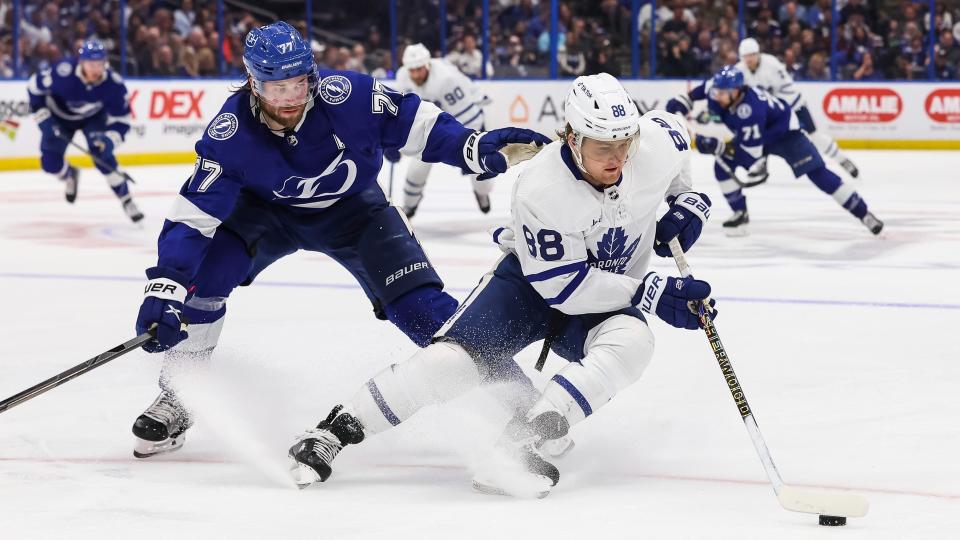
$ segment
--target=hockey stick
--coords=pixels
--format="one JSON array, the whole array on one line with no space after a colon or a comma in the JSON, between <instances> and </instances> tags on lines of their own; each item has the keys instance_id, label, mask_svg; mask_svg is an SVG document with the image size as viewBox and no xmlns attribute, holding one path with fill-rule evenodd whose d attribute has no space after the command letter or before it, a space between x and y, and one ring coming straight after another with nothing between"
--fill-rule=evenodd
<instances>
[{"instance_id":1,"label":"hockey stick","mask_svg":"<svg viewBox=\"0 0 960 540\"><path fill-rule=\"evenodd\" d=\"M55 135L91 158L93 162L101 167L109 170L109 172L115 172L123 176L125 180L135 184L136 182L129 174L116 168L111 166L100 159L87 149L72 140L65 137L59 129L55 131Z\"/></svg>"},{"instance_id":2,"label":"hockey stick","mask_svg":"<svg viewBox=\"0 0 960 540\"><path fill-rule=\"evenodd\" d=\"M391 161L389 169L388 192L387 200L388 204L392 204L393 193L394 187L394 173L395 163Z\"/></svg>"},{"instance_id":3,"label":"hockey stick","mask_svg":"<svg viewBox=\"0 0 960 540\"><path fill-rule=\"evenodd\" d=\"M0 413L40 395L106 363L138 348L147 341L156 337L156 329L152 328L148 331L124 343L108 350L90 359L0 402Z\"/></svg>"},{"instance_id":4,"label":"hockey stick","mask_svg":"<svg viewBox=\"0 0 960 540\"><path fill-rule=\"evenodd\" d=\"M767 176L765 176L761 179L756 181L744 181L737 175L735 170L730 167L723 159L718 156L715 160L719 167L725 171L741 188L749 188L757 186L766 182L767 180Z\"/></svg>"},{"instance_id":5,"label":"hockey stick","mask_svg":"<svg viewBox=\"0 0 960 540\"><path fill-rule=\"evenodd\" d=\"M733 398L759 457L781 505L784 509L797 512L817 514L830 517L863 517L868 512L869 502L859 494L822 489L797 487L786 485L780 475L774 463L736 375L708 311L709 299L696 303L697 313ZM675 238L669 242L670 250L682 276L689 278L692 274L678 240Z\"/></svg>"}]
</instances>

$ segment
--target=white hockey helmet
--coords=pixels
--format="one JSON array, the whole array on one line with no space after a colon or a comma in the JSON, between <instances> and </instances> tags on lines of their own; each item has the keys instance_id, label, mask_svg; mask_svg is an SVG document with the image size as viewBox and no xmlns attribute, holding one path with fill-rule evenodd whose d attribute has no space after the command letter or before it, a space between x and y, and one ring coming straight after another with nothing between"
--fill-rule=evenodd
<instances>
[{"instance_id":1,"label":"white hockey helmet","mask_svg":"<svg viewBox=\"0 0 960 540\"><path fill-rule=\"evenodd\" d=\"M618 80L606 72L595 75L581 76L575 79L566 98L564 110L565 118L571 129L574 137L572 152L578 166L583 170L581 149L584 137L600 141L619 141L633 138L639 131L640 114L634 102Z\"/></svg>"},{"instance_id":2,"label":"white hockey helmet","mask_svg":"<svg viewBox=\"0 0 960 540\"><path fill-rule=\"evenodd\" d=\"M740 42L739 47L738 53L740 58L742 58L746 55L753 54L757 54L760 52L760 48L759 44L756 39L752 38L745 38Z\"/></svg>"},{"instance_id":3,"label":"white hockey helmet","mask_svg":"<svg viewBox=\"0 0 960 540\"><path fill-rule=\"evenodd\" d=\"M575 79L566 98L564 111L566 122L570 124L579 146L581 137L585 137L601 141L613 141L626 139L635 135L639 129L639 113L634 102L617 79L605 72L596 75L582 76Z\"/></svg>"},{"instance_id":4,"label":"white hockey helmet","mask_svg":"<svg viewBox=\"0 0 960 540\"><path fill-rule=\"evenodd\" d=\"M404 51L402 59L403 66L412 69L423 67L429 64L431 57L429 50L421 43L415 43L407 46Z\"/></svg>"}]
</instances>

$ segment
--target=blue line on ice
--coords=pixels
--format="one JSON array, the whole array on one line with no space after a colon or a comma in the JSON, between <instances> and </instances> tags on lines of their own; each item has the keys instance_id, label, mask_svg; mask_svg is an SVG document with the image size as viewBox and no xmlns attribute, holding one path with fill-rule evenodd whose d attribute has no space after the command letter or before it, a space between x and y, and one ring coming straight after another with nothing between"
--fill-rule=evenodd
<instances>
[{"instance_id":1,"label":"blue line on ice","mask_svg":"<svg viewBox=\"0 0 960 540\"><path fill-rule=\"evenodd\" d=\"M762 298L756 297L718 296L714 298L724 302L799 305L893 308L960 310L960 304L949 304L848 300L777 298ZM0 272L0 279L23 279L77 281L113 281L142 282L145 278L130 276L25 273L9 272ZM352 283L331 283L258 280L255 284L261 287L317 288L324 289L358 289L359 285ZM453 293L467 293L473 288L448 287L444 290Z\"/></svg>"}]
</instances>

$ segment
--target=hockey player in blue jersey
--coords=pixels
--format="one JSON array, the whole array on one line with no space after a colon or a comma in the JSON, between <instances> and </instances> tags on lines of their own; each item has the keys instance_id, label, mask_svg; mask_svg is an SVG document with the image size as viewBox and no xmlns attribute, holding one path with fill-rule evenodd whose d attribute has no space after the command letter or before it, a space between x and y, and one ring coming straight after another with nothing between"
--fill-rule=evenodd
<instances>
[{"instance_id":1,"label":"hockey player in blue jersey","mask_svg":"<svg viewBox=\"0 0 960 540\"><path fill-rule=\"evenodd\" d=\"M279 22L249 31L243 56L249 82L228 98L195 147L198 158L193 173L183 186L159 236L157 265L145 271L149 280L135 326L139 334L156 325L156 338L143 345L148 352L166 351L157 400L135 421L136 457L146 457L179 448L192 420L171 385L171 374L183 365L207 359L216 345L224 320L227 298L236 286L250 284L261 271L277 260L300 249L325 253L350 271L373 304L378 317L390 321L422 347L457 307L457 302L443 290L443 284L399 210L389 205L376 181L385 148L428 162L442 162L472 173L494 175L505 171L508 164L500 150L509 143L549 143L548 137L515 127L476 133L414 94L400 94L370 76L350 71L317 70L309 45L290 24Z\"/></svg>"},{"instance_id":2,"label":"hockey player in blue jersey","mask_svg":"<svg viewBox=\"0 0 960 540\"><path fill-rule=\"evenodd\" d=\"M778 155L788 163L796 177L806 176L822 191L831 196L874 234L880 234L884 224L869 211L866 203L852 187L827 168L819 152L801 130L796 114L785 102L760 89L745 85L743 74L737 67L729 66L724 68L711 79L708 92L708 108L711 114L719 118L734 135L733 139L726 143L718 138L696 135L696 147L702 153L714 155L732 170L739 166L749 170L767 155ZM727 235L736 236L746 234L746 227L749 222L746 197L741 188L720 165L716 164L714 170L722 192L735 214L722 224Z\"/></svg>"},{"instance_id":3,"label":"hockey player in blue jersey","mask_svg":"<svg viewBox=\"0 0 960 540\"><path fill-rule=\"evenodd\" d=\"M95 165L104 176L120 201L127 216L134 222L142 221L143 215L132 200L126 176L117 171L117 161L113 152L123 141L130 128L130 111L127 99L127 89L121 77L109 68L105 48L96 38L83 42L76 60L64 60L53 67L34 74L28 81L29 104L41 132L41 165L43 170L65 182L65 198L71 204L77 197L79 172L77 168L67 163L64 157L68 146L76 131L82 131L87 140L89 152L95 157Z\"/></svg>"}]
</instances>

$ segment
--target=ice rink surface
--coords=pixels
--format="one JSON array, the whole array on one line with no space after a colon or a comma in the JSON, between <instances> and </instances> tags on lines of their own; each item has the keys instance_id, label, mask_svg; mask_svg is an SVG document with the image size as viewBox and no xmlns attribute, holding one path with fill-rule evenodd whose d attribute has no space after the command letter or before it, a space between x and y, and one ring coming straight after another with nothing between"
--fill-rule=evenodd
<instances>
[{"instance_id":1,"label":"ice rink surface","mask_svg":"<svg viewBox=\"0 0 960 540\"><path fill-rule=\"evenodd\" d=\"M470 469L497 436L507 417L479 391L346 450L337 459L331 481L299 492L286 477L286 451L295 435L317 422L379 370L415 351L398 330L374 318L369 303L346 271L320 254L299 252L265 271L253 286L235 290L217 354L213 380L194 396L199 419L181 452L143 462L132 457L131 422L155 398L160 359L138 350L0 416L0 539L207 538L445 538L868 539L960 538L960 212L960 153L850 152L862 171L858 189L887 227L878 239L805 179L794 180L779 161L767 185L750 190L751 236L724 238L719 224L729 215L705 158L696 156L696 187L714 198L714 216L689 258L697 276L712 282L720 311L717 325L776 462L788 483L856 490L871 499L871 513L840 528L818 527L816 516L788 513L778 506L703 334L651 322L658 341L654 360L641 380L571 432L578 446L559 465L562 481L545 500L518 500L477 494L470 489ZM76 206L64 203L60 184L36 171L0 174L0 398L7 397L132 337L146 267L154 265L156 233L190 166L132 168L135 198L147 215L143 229L129 224L99 173L84 169ZM485 232L508 215L511 175L498 181L491 215L478 213L468 183L451 169L434 169L414 226L451 293L462 300L499 254ZM530 348L518 358L531 371L537 351ZM562 366L552 356L538 384ZM657 269L676 274L670 260L657 259Z\"/></svg>"}]
</instances>

